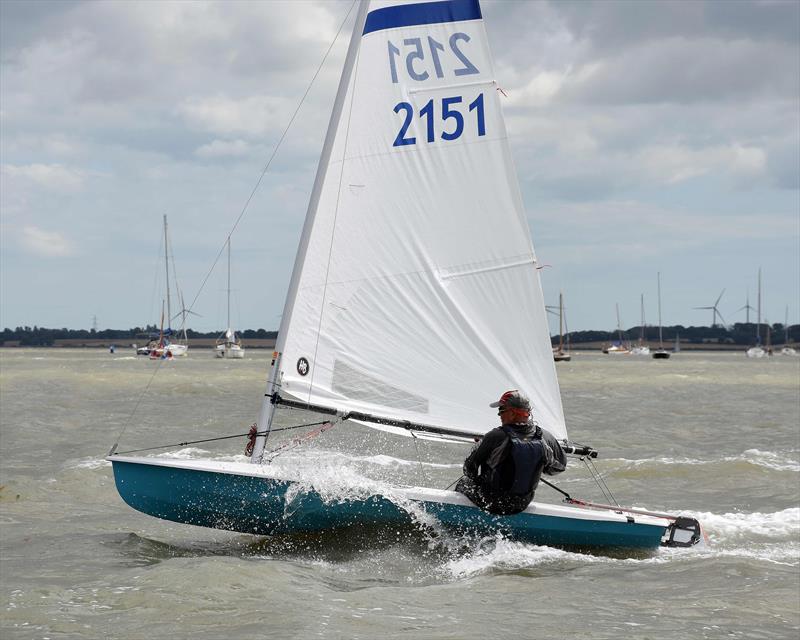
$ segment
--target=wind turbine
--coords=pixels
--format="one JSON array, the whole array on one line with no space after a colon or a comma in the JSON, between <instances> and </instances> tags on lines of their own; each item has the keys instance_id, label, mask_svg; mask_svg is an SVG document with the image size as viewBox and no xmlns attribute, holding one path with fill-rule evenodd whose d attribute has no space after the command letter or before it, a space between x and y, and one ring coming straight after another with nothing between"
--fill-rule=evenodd
<instances>
[{"instance_id":1,"label":"wind turbine","mask_svg":"<svg viewBox=\"0 0 800 640\"><path fill-rule=\"evenodd\" d=\"M178 289L178 294L181 306L181 310L170 319L170 321L175 319L179 317L181 318L181 326L179 330L183 332L184 338L186 338L186 319L187 315L194 315L199 317L203 317L201 315L185 307L184 299L181 291Z\"/></svg>"},{"instance_id":2,"label":"wind turbine","mask_svg":"<svg viewBox=\"0 0 800 640\"><path fill-rule=\"evenodd\" d=\"M716 320L717 316L722 320L722 324L723 328L726 324L722 315L718 310L718 304L724 293L725 289L723 288L715 303L711 306L699 307L695 307L694 309L708 310L712 310L712 323L711 328L717 326Z\"/></svg>"},{"instance_id":3,"label":"wind turbine","mask_svg":"<svg viewBox=\"0 0 800 640\"><path fill-rule=\"evenodd\" d=\"M747 291L746 305L737 310L736 313L740 312L742 310L746 310L746 323L749 324L750 322L749 318L749 314L751 310L755 311L756 309L752 307L749 303L749 288Z\"/></svg>"}]
</instances>

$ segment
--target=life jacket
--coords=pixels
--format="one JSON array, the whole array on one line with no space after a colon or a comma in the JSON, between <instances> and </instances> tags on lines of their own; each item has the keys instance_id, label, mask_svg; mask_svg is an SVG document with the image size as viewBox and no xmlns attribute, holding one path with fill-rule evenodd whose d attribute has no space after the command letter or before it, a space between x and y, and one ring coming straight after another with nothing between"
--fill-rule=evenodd
<instances>
[{"instance_id":1,"label":"life jacket","mask_svg":"<svg viewBox=\"0 0 800 640\"><path fill-rule=\"evenodd\" d=\"M529 495L539 481L545 461L544 443L538 430L529 438L522 438L509 424L501 427L509 438L490 455L487 463L491 470L489 481L489 486L493 491L502 492L517 496Z\"/></svg>"}]
</instances>

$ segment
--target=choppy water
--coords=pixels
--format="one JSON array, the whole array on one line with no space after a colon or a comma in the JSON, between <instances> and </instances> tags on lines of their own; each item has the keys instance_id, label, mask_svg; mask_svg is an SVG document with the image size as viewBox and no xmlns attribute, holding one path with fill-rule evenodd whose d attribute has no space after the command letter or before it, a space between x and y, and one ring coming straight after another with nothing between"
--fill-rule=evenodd
<instances>
[{"instance_id":1,"label":"choppy water","mask_svg":"<svg viewBox=\"0 0 800 640\"><path fill-rule=\"evenodd\" d=\"M695 515L703 521L713 545L707 551L663 550L638 556L589 555L495 539L455 539L435 526L341 531L327 534L260 538L163 522L135 512L119 500L105 454L123 429L120 450L244 433L256 417L270 354L249 350L245 361L216 361L208 350L162 366L154 377L155 363L118 352L51 350L1 350L0 355L0 636L4 638L408 638L562 637L607 638L795 638L800 630L800 357L752 361L739 354L679 354L667 361L621 356L583 355L558 366L571 438L600 448L597 464L620 503ZM307 464L314 477L336 479L337 491L394 481L445 487L458 477L464 448L424 443L339 425L311 443L276 458L275 465ZM242 455L242 439L177 447L179 455L228 459ZM577 461L571 474L557 480L571 494L592 499L603 498ZM555 502L559 496L542 486L536 499ZM284 425L302 423L308 416L282 415Z\"/></svg>"}]
</instances>

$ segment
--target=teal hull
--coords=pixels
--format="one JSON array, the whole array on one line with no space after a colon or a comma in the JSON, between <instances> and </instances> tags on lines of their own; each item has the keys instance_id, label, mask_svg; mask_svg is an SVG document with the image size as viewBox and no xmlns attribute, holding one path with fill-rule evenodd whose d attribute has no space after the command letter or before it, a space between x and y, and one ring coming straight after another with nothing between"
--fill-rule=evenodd
<instances>
[{"instance_id":1,"label":"teal hull","mask_svg":"<svg viewBox=\"0 0 800 640\"><path fill-rule=\"evenodd\" d=\"M294 482L257 475L248 475L206 470L176 465L119 460L111 457L118 493L129 506L148 515L175 522L260 535L315 532L350 526L415 522L409 510L383 496L374 495L367 498L327 502L314 490L299 490ZM664 525L634 522L632 518L611 521L602 518L592 519L525 512L511 516L493 516L471 505L413 497L408 503L432 516L446 527L461 532L488 535L500 533L511 539L537 544L586 547L657 548L665 532Z\"/></svg>"}]
</instances>

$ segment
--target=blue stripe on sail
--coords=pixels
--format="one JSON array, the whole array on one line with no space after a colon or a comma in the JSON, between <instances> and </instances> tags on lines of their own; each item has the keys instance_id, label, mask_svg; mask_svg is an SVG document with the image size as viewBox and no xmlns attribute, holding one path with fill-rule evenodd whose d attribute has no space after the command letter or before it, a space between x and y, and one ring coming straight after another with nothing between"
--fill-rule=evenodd
<instances>
[{"instance_id":1,"label":"blue stripe on sail","mask_svg":"<svg viewBox=\"0 0 800 640\"><path fill-rule=\"evenodd\" d=\"M363 35L373 32L392 28L480 19L482 16L478 0L442 0L437 1L386 7L374 10L369 13L366 20Z\"/></svg>"}]
</instances>

